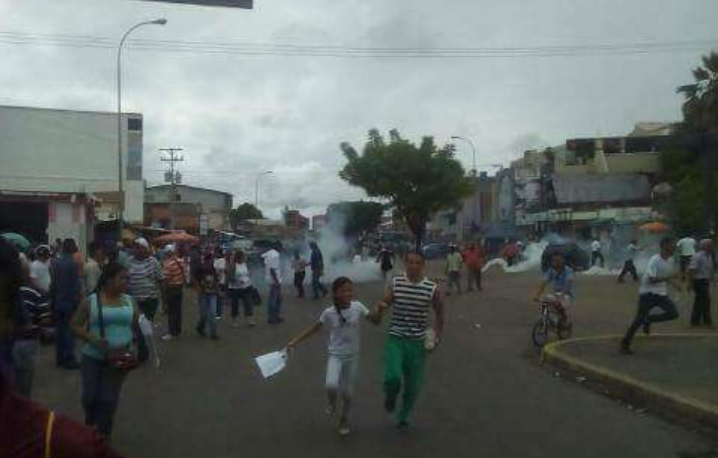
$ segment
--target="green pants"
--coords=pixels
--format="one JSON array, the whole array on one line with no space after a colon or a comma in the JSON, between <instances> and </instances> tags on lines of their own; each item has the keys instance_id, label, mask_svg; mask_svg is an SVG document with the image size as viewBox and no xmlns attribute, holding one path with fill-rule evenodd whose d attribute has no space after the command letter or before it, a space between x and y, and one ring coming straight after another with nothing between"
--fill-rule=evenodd
<instances>
[{"instance_id":1,"label":"green pants","mask_svg":"<svg viewBox=\"0 0 718 458\"><path fill-rule=\"evenodd\" d=\"M384 391L387 399L396 400L403 386L403 398L402 405L398 412L397 417L397 422L406 422L417 400L423 380L426 352L423 339L411 339L389 336L384 346Z\"/></svg>"}]
</instances>

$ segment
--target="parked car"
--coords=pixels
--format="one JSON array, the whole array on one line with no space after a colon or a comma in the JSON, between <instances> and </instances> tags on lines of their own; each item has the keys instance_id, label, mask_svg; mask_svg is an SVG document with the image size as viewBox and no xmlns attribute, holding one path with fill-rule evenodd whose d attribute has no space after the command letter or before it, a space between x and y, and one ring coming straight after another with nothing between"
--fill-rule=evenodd
<instances>
[{"instance_id":1,"label":"parked car","mask_svg":"<svg viewBox=\"0 0 718 458\"><path fill-rule=\"evenodd\" d=\"M590 260L588 255L576 242L567 242L563 243L558 243L550 244L543 250L541 261L541 268L543 272L547 271L550 267L551 259L554 254L559 253L563 255L567 265L577 271L587 270L590 266Z\"/></svg>"},{"instance_id":2,"label":"parked car","mask_svg":"<svg viewBox=\"0 0 718 458\"><path fill-rule=\"evenodd\" d=\"M450 250L450 245L445 243L430 243L423 246L422 251L423 255L427 260L436 259L444 259L448 254Z\"/></svg>"}]
</instances>

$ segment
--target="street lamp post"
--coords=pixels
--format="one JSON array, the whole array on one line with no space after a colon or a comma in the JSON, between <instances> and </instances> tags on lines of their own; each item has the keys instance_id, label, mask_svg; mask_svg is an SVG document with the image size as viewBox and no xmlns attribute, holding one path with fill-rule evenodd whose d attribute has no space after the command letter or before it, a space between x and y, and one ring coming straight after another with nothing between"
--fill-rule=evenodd
<instances>
[{"instance_id":1,"label":"street lamp post","mask_svg":"<svg viewBox=\"0 0 718 458\"><path fill-rule=\"evenodd\" d=\"M256 179L255 188L255 209L256 207L259 211L259 193L260 181L263 175L273 174L273 171L269 170L271 171L265 171L259 174L258 175Z\"/></svg>"},{"instance_id":2,"label":"street lamp post","mask_svg":"<svg viewBox=\"0 0 718 458\"><path fill-rule=\"evenodd\" d=\"M473 176L476 176L477 172L476 155L476 151L475 147L473 143L470 139L460 136L452 136L451 139L454 140L461 140L469 144L472 150L472 168L471 172Z\"/></svg>"},{"instance_id":3,"label":"street lamp post","mask_svg":"<svg viewBox=\"0 0 718 458\"><path fill-rule=\"evenodd\" d=\"M167 20L162 18L151 21L147 21L139 23L127 30L120 40L117 52L117 143L118 165L118 240L121 240L122 235L125 201L124 194L123 175L122 171L123 167L122 148L122 115L121 92L121 55L123 46L131 32L144 25L165 25Z\"/></svg>"}]
</instances>

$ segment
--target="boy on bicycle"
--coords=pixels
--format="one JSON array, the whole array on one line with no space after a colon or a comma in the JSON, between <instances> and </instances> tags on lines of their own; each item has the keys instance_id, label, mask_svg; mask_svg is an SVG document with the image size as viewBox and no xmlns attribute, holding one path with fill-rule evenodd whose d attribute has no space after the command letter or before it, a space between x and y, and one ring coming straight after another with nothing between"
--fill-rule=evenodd
<instances>
[{"instance_id":1,"label":"boy on bicycle","mask_svg":"<svg viewBox=\"0 0 718 458\"><path fill-rule=\"evenodd\" d=\"M551 262L551 266L544 275L544 279L536 293L534 300L539 303L545 290L550 284L553 293L557 296L558 301L556 303L558 312L563 323L570 326L571 321L569 315L568 310L574 299L573 290L573 285L574 273L572 268L566 265L564 257L561 253L555 253L552 257Z\"/></svg>"}]
</instances>

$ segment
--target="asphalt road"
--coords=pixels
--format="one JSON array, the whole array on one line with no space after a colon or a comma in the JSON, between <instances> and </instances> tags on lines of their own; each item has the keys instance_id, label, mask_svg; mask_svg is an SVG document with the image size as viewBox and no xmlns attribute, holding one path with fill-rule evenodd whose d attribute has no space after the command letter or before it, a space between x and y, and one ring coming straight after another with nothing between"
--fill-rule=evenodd
<instances>
[{"instance_id":1,"label":"asphalt road","mask_svg":"<svg viewBox=\"0 0 718 458\"><path fill-rule=\"evenodd\" d=\"M298 349L285 372L265 382L252 362L254 356L280 348L290 336L317 318L325 303L289 299L285 305L284 325L234 329L222 323L220 341L214 342L196 337L188 318L183 338L162 345L164 360L161 369L147 368L132 373L125 385L116 422L114 444L129 457L142 458L309 457L355 457L380 456L396 458L453 457L649 457L706 456L717 445L706 438L647 414L639 414L540 367L530 346L529 330L539 311L529 300L536 286L537 274L503 274L496 271L487 275L485 292L449 297L445 340L429 361L426 382L409 432L399 433L382 409L381 352L385 331L367 324L364 329L361 374L351 420L352 434L344 440L336 435L334 423L325 416L323 382L326 356L324 338L318 337ZM580 277L578 287L578 301L574 313L576 335L621 333L633 312L636 289L632 284L618 285L611 278ZM51 364L52 349L45 348L38 363L36 397L60 411L81 419L79 374L57 371ZM357 298L371 304L380 297L381 283L359 285ZM672 327L686 328L685 314Z\"/></svg>"}]
</instances>

